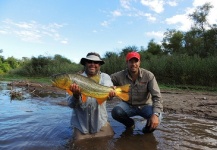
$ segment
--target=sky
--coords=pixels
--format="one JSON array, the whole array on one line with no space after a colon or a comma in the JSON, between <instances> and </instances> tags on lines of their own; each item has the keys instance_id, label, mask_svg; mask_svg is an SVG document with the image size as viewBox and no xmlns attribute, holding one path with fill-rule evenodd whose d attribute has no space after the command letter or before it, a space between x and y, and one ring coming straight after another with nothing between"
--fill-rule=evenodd
<instances>
[{"instance_id":1,"label":"sky","mask_svg":"<svg viewBox=\"0 0 217 150\"><path fill-rule=\"evenodd\" d=\"M40 55L51 57L57 54L69 59L73 62L78 63L82 57L85 57L88 52L97 52L103 57L108 52L112 52L119 53L124 47L133 46L146 48L151 39L160 44L163 38L163 34L169 29L174 29L182 31L188 31L193 23L187 16L194 11L198 6L202 6L206 2L210 2L213 7L210 12L208 18L208 22L212 24L217 24L217 0L0 0L0 50L4 50L0 55L5 58L12 57L19 59L23 57L37 57Z\"/></svg>"}]
</instances>

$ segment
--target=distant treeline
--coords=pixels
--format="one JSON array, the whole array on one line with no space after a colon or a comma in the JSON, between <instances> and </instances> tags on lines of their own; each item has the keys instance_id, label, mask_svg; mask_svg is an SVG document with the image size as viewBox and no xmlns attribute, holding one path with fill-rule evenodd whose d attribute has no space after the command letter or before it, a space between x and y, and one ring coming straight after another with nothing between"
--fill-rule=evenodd
<instances>
[{"instance_id":1,"label":"distant treeline","mask_svg":"<svg viewBox=\"0 0 217 150\"><path fill-rule=\"evenodd\" d=\"M110 52L106 52L103 58L105 60L106 64L102 66L102 71L111 74L126 68L126 64L125 57L128 52L133 51L139 52L141 56L141 67L145 68L154 73L158 81L162 84L169 84L176 85L180 84L185 85L196 85L216 87L217 85L217 24L210 25L207 21L207 17L212 6L208 3L207 3L202 6L197 8L189 17L194 21L194 24L190 30L186 32L183 32L175 30L167 30L165 33L161 44L156 43L153 39L149 42L146 50L142 45L139 49L137 46L128 46L122 49L120 53ZM42 76L47 77L57 73L61 73L65 72L70 73L75 73L83 70L83 66L70 61L69 59L65 58L58 54L57 55L48 57L42 56L27 58L20 60L10 57L6 59L0 55L0 74L8 73L11 74L15 74L23 76ZM0 50L1 53L4 50Z\"/></svg>"},{"instance_id":2,"label":"distant treeline","mask_svg":"<svg viewBox=\"0 0 217 150\"><path fill-rule=\"evenodd\" d=\"M205 58L201 58L198 56L189 56L184 54L180 55L176 55L170 56L166 55L160 56L156 55L152 55L148 53L145 51L140 51L141 57L142 55L141 62L141 67L142 67L154 73L159 83L169 85L167 84L174 85L189 85L206 86L217 87L217 60L216 56L212 56ZM105 59L106 64L102 66L102 70L107 73L110 74L114 72L122 70L126 68L126 63L125 57L121 56L112 55L111 57Z\"/></svg>"}]
</instances>

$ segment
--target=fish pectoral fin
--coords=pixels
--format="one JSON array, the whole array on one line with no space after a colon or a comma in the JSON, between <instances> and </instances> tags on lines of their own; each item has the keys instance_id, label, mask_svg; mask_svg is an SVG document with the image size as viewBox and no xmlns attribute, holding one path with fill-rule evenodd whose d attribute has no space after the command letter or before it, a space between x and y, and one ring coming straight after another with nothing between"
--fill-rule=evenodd
<instances>
[{"instance_id":1,"label":"fish pectoral fin","mask_svg":"<svg viewBox=\"0 0 217 150\"><path fill-rule=\"evenodd\" d=\"M82 96L81 99L83 103L84 101L84 104L87 100L87 96L83 94L80 96Z\"/></svg>"},{"instance_id":2,"label":"fish pectoral fin","mask_svg":"<svg viewBox=\"0 0 217 150\"><path fill-rule=\"evenodd\" d=\"M121 86L117 86L115 90L115 91L122 92L129 92L130 88L130 84L128 84Z\"/></svg>"},{"instance_id":3,"label":"fish pectoral fin","mask_svg":"<svg viewBox=\"0 0 217 150\"><path fill-rule=\"evenodd\" d=\"M116 96L123 100L124 101L128 101L129 99L129 94L127 93L120 92L116 92Z\"/></svg>"},{"instance_id":4,"label":"fish pectoral fin","mask_svg":"<svg viewBox=\"0 0 217 150\"><path fill-rule=\"evenodd\" d=\"M107 100L107 96L106 98L98 98L96 99L99 105L100 105L105 101Z\"/></svg>"},{"instance_id":5,"label":"fish pectoral fin","mask_svg":"<svg viewBox=\"0 0 217 150\"><path fill-rule=\"evenodd\" d=\"M67 89L66 90L69 95L72 95L73 94L71 90Z\"/></svg>"}]
</instances>

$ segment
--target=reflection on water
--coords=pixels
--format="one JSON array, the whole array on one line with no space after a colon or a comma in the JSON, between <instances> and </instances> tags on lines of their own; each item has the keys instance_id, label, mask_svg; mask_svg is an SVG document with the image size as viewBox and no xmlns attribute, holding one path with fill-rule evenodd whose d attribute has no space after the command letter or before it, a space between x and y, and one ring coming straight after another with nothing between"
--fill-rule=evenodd
<instances>
[{"instance_id":1,"label":"reflection on water","mask_svg":"<svg viewBox=\"0 0 217 150\"><path fill-rule=\"evenodd\" d=\"M161 125L159 127L153 134L144 134L140 131L147 121L139 117L135 117L136 127L133 131L126 131L123 125L112 119L110 114L112 107L118 102L109 101L107 106L109 114L109 120L115 132L114 137L98 138L86 140L78 142L73 142L71 139L72 135L70 126L71 108L61 105L57 105L58 100L62 101L64 97L56 98L46 97L42 99L29 98L22 101L18 101L16 100L10 101L9 93L10 93L9 89L5 87L0 87L0 94L0 149L43 149L55 149L60 150L64 149L83 150L100 150L104 149L113 150L139 150L150 149L154 150L157 149L161 150L170 149L193 149L197 150L199 149L203 150L208 149L217 149L217 121L198 119L194 117L186 115L164 114L164 118Z\"/></svg>"}]
</instances>

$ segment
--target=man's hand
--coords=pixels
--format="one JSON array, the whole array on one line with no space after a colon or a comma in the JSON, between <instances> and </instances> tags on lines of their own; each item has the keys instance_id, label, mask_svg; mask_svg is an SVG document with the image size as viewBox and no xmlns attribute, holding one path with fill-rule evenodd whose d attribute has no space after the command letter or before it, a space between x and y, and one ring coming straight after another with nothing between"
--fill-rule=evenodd
<instances>
[{"instance_id":1,"label":"man's hand","mask_svg":"<svg viewBox=\"0 0 217 150\"><path fill-rule=\"evenodd\" d=\"M111 99L116 96L115 90L116 86L112 86L113 91L112 89L109 93L109 99Z\"/></svg>"},{"instance_id":2,"label":"man's hand","mask_svg":"<svg viewBox=\"0 0 217 150\"><path fill-rule=\"evenodd\" d=\"M157 116L154 114L153 114L150 119L148 123L148 126L150 126L150 131L152 129L156 129L159 124L159 120L158 116Z\"/></svg>"},{"instance_id":3,"label":"man's hand","mask_svg":"<svg viewBox=\"0 0 217 150\"><path fill-rule=\"evenodd\" d=\"M79 86L77 84L73 83L72 85L71 83L70 89L73 93L73 96L77 99L79 99L80 93L81 95L81 90Z\"/></svg>"}]
</instances>

